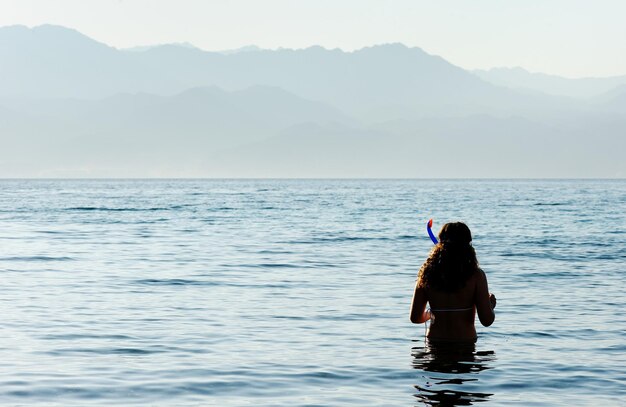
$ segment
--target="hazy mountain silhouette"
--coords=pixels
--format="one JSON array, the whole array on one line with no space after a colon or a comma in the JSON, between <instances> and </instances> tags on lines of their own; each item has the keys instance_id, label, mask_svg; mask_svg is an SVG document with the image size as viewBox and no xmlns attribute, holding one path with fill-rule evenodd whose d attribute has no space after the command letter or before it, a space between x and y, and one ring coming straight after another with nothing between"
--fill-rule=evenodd
<instances>
[{"instance_id":1,"label":"hazy mountain silhouette","mask_svg":"<svg viewBox=\"0 0 626 407\"><path fill-rule=\"evenodd\" d=\"M350 52L313 47L301 50L286 50L225 53L207 52L194 48L175 45L156 46L141 52L121 51L92 40L73 30L54 26L42 26L31 29L16 26L0 28L0 53L3 63L0 79L0 96L48 98L52 97L99 98L127 92L133 93L142 92L167 95L200 86L217 86L228 90L241 89L256 85L276 86L305 98L330 103L350 114L369 120L384 120L408 116L489 113L506 115L512 111L535 112L553 107L555 101L548 98L520 94L490 84L436 56L429 55L418 48L408 48L400 44L381 45Z\"/></svg>"},{"instance_id":2,"label":"hazy mountain silhouette","mask_svg":"<svg viewBox=\"0 0 626 407\"><path fill-rule=\"evenodd\" d=\"M611 112L625 116L626 116L626 85L622 85L598 97L593 99L596 109L601 112Z\"/></svg>"},{"instance_id":3,"label":"hazy mountain silhouette","mask_svg":"<svg viewBox=\"0 0 626 407\"><path fill-rule=\"evenodd\" d=\"M479 115L462 118L426 119L411 121L399 120L367 128L354 128L335 124L325 125L307 124L287 129L276 137L215 154L207 163L208 172L216 176L261 177L310 177L314 178L333 177L339 174L345 177L381 177L400 178L405 177L430 178L447 177L492 178L527 177L531 178L550 177L623 177L625 173L621 157L626 148L626 138L616 136L619 128L626 128L626 120L612 123L616 128L596 134L588 131L599 128L597 123L584 126L578 121L575 131L567 131L517 117L505 119Z\"/></svg>"},{"instance_id":4,"label":"hazy mountain silhouette","mask_svg":"<svg viewBox=\"0 0 626 407\"><path fill-rule=\"evenodd\" d=\"M257 86L240 91L227 92L215 87L190 89L174 96L160 96L145 94L121 94L100 100L93 101L70 99L17 100L0 102L0 129L5 139L0 158L16 163L36 162L31 171L33 176L47 169L62 169L72 174L72 168L95 169L112 168L125 160L157 168L161 165L172 169L182 159L188 167L216 151L271 137L282 129L298 123L354 123L354 121L334 108L319 102L308 101L277 88Z\"/></svg>"},{"instance_id":5,"label":"hazy mountain silhouette","mask_svg":"<svg viewBox=\"0 0 626 407\"><path fill-rule=\"evenodd\" d=\"M505 86L513 89L529 91L540 92L547 94L573 97L578 98L588 98L601 95L620 85L626 85L626 75L613 77L599 78L585 78L573 79L539 73L531 73L521 68L495 68L488 70L477 70L471 71L484 80L499 86Z\"/></svg>"},{"instance_id":6,"label":"hazy mountain silhouette","mask_svg":"<svg viewBox=\"0 0 626 407\"><path fill-rule=\"evenodd\" d=\"M610 80L576 80L530 75L534 85L521 91L495 85L436 56L398 44L381 45L350 52L313 47L300 50L262 50L255 47L223 52L208 52L181 44L158 45L140 50L117 50L64 27L44 26L31 29L17 26L0 28L0 137L4 145L0 153L0 177L47 176L149 177L154 176L271 177L626 177L626 167L620 153L626 149L626 87L609 87ZM561 90L557 97L548 95L555 86L579 86L575 92L607 91L593 98L577 101ZM539 89L536 79L546 80Z\"/></svg>"},{"instance_id":7,"label":"hazy mountain silhouette","mask_svg":"<svg viewBox=\"0 0 626 407\"><path fill-rule=\"evenodd\" d=\"M119 51L90 39L74 30L47 25L31 29L21 26L16 26L0 28L0 92L2 96L29 97L64 97L96 95L106 95L114 84L112 72L121 77L123 76L122 67L114 63Z\"/></svg>"}]
</instances>

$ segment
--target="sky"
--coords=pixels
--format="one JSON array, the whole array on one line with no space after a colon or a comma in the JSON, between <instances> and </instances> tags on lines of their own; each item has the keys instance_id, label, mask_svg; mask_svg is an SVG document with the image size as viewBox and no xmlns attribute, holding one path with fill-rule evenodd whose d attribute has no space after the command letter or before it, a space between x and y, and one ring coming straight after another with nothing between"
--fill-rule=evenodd
<instances>
[{"instance_id":1,"label":"sky","mask_svg":"<svg viewBox=\"0 0 626 407\"><path fill-rule=\"evenodd\" d=\"M0 0L0 26L54 24L73 28L98 41L120 48L186 41L206 50L227 50L253 44L265 48L303 48L314 45L349 51L377 44L399 42L424 49L466 69L483 69L520 66L532 72L540 72L569 77L596 77L626 75L626 0L299 0Z\"/></svg>"}]
</instances>

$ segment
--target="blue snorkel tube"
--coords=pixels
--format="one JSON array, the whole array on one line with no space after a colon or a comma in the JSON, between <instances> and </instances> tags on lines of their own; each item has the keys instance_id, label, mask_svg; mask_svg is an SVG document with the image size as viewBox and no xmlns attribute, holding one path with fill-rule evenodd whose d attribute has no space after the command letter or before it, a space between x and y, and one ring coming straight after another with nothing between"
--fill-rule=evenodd
<instances>
[{"instance_id":1,"label":"blue snorkel tube","mask_svg":"<svg viewBox=\"0 0 626 407\"><path fill-rule=\"evenodd\" d=\"M431 218L427 223L427 231L429 236L435 245L438 244L438 240L437 239L434 235L431 229L433 221Z\"/></svg>"}]
</instances>

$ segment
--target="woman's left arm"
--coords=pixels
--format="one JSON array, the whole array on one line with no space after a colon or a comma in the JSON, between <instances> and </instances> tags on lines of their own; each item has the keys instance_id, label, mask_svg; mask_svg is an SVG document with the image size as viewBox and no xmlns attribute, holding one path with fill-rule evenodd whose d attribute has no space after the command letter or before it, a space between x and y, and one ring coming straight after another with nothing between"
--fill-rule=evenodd
<instances>
[{"instance_id":1,"label":"woman's left arm","mask_svg":"<svg viewBox=\"0 0 626 407\"><path fill-rule=\"evenodd\" d=\"M416 282L415 288L412 301L410 313L410 318L411 322L416 323L424 323L430 319L430 313L426 309L427 300L426 295L425 289L418 286L420 285Z\"/></svg>"}]
</instances>

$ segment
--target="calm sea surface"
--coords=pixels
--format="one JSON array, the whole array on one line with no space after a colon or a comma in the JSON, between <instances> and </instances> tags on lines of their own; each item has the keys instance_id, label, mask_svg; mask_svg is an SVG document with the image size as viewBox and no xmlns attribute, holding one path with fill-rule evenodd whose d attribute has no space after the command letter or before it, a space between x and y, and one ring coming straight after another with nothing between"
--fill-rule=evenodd
<instances>
[{"instance_id":1,"label":"calm sea surface","mask_svg":"<svg viewBox=\"0 0 626 407\"><path fill-rule=\"evenodd\" d=\"M0 180L0 322L0 405L165 405L406 406L434 404L624 406L626 398L626 181L491 181L162 180L90 181ZM463 219L473 231L476 251L498 301L496 322L489 328L480 327L476 346L434 349L424 342L424 325L412 325L407 317L416 273L432 245L425 231L425 222L432 217L437 231L444 222Z\"/></svg>"}]
</instances>

